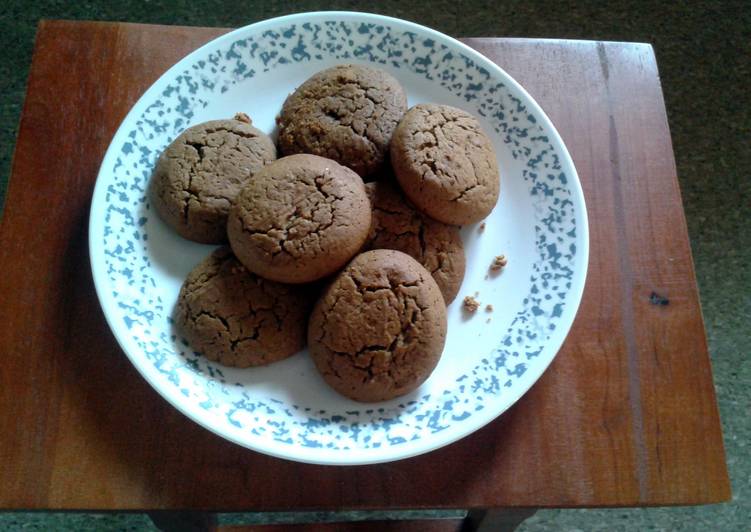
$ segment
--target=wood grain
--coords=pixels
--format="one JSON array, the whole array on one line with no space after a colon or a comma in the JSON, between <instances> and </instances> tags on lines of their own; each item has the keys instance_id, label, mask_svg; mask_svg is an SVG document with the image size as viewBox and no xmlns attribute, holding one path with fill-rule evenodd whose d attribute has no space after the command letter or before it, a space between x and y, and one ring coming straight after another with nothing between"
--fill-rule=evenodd
<instances>
[{"instance_id":1,"label":"wood grain","mask_svg":"<svg viewBox=\"0 0 751 532\"><path fill-rule=\"evenodd\" d=\"M161 73L191 50L227 30L119 24L48 21L40 23L0 237L0 434L0 508L57 509L330 510L334 509L535 507L694 504L728 500L729 486L710 365L657 68L651 47L639 44L469 38L465 41L498 63L525 86L551 117L571 152L584 187L591 227L591 259L586 291L575 325L554 363L532 390L502 417L459 443L420 457L383 465L341 468L297 464L254 453L219 438L181 415L145 383L121 352L106 325L94 293L87 253L87 217L94 183L106 146L132 104ZM652 291L670 299L668 306L649 303Z\"/></svg>"}]
</instances>

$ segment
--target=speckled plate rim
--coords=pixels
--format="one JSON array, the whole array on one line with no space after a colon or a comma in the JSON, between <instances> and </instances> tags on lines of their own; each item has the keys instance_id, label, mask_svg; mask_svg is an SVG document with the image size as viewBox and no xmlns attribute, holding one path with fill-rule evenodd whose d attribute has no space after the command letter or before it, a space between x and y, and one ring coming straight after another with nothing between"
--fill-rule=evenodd
<instances>
[{"instance_id":1,"label":"speckled plate rim","mask_svg":"<svg viewBox=\"0 0 751 532\"><path fill-rule=\"evenodd\" d=\"M113 138L103 160L94 190L89 223L89 242L90 260L96 292L108 324L120 346L146 381L171 404L189 418L220 436L240 445L272 456L307 463L330 465L362 465L400 460L429 452L454 442L476 431L495 419L519 400L540 377L552 362L564 341L577 313L585 285L589 255L589 230L584 195L574 164L557 130L542 109L526 90L500 67L478 52L457 40L430 28L401 19L368 13L337 11L323 11L296 14L269 19L234 30L211 41L187 55L170 68L143 94L125 117ZM116 301L111 294L101 258L104 252L102 243L94 236L102 233L104 201L95 201L103 195L105 185L101 175L108 173L116 157L116 151L125 140L126 125L143 113L148 105L172 78L209 50L216 49L249 34L257 34L280 25L324 20L328 17L349 19L353 21L389 25L405 30L413 30L455 49L490 72L518 96L535 117L549 139L549 143L560 157L560 163L569 178L569 187L576 206L575 216L579 247L576 252L579 269L574 273L569 290L571 307L566 310L567 319L562 321L545 346L552 351L552 356L534 365L534 369L519 377L514 388L504 395L505 408L497 410L488 409L481 414L473 415L460 432L444 431L432 434L430 439L423 438L418 441L409 441L390 448L392 453L366 453L356 449L351 453L344 453L340 450L299 448L292 445L278 445L260 440L248 441L247 436L217 417L209 415L191 403L183 401L177 389L161 386L150 372L129 351L128 340L115 316L106 309Z\"/></svg>"}]
</instances>

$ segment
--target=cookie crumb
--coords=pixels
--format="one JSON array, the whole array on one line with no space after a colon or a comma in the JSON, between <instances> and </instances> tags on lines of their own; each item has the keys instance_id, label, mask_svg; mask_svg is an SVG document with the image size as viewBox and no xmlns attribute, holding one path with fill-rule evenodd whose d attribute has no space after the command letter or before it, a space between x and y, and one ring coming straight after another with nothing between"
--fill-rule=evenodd
<instances>
[{"instance_id":1,"label":"cookie crumb","mask_svg":"<svg viewBox=\"0 0 751 532\"><path fill-rule=\"evenodd\" d=\"M665 306L669 305L670 301L667 297L662 296L653 291L649 298L650 303L654 305L658 305Z\"/></svg>"},{"instance_id":2,"label":"cookie crumb","mask_svg":"<svg viewBox=\"0 0 751 532\"><path fill-rule=\"evenodd\" d=\"M470 296L466 296L463 301L463 307L467 312L472 313L476 312L480 306L480 302L475 299L474 297Z\"/></svg>"},{"instance_id":3,"label":"cookie crumb","mask_svg":"<svg viewBox=\"0 0 751 532\"><path fill-rule=\"evenodd\" d=\"M494 308L492 304L487 304L485 308L485 311L488 312L493 312Z\"/></svg>"},{"instance_id":4,"label":"cookie crumb","mask_svg":"<svg viewBox=\"0 0 751 532\"><path fill-rule=\"evenodd\" d=\"M252 124L252 121L248 115L242 112L239 112L235 114L234 119L248 124Z\"/></svg>"},{"instance_id":5,"label":"cookie crumb","mask_svg":"<svg viewBox=\"0 0 751 532\"><path fill-rule=\"evenodd\" d=\"M490 269L492 271L499 271L503 269L507 265L508 261L505 255L499 255L494 258L491 264Z\"/></svg>"},{"instance_id":6,"label":"cookie crumb","mask_svg":"<svg viewBox=\"0 0 751 532\"><path fill-rule=\"evenodd\" d=\"M481 233L483 233L485 231L486 227L486 223L484 222L482 222L479 227L478 231Z\"/></svg>"}]
</instances>

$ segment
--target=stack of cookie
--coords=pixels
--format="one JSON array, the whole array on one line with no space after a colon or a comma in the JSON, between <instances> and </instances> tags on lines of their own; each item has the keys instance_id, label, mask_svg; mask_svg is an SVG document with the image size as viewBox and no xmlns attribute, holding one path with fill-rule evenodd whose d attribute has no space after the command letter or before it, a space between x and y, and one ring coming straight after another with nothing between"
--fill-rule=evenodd
<instances>
[{"instance_id":1,"label":"stack of cookie","mask_svg":"<svg viewBox=\"0 0 751 532\"><path fill-rule=\"evenodd\" d=\"M312 358L325 381L341 394L359 401L380 401L406 394L424 382L438 363L446 337L446 306L456 297L464 275L465 257L458 226L478 222L493 209L499 194L499 174L493 147L474 116L453 107L421 103L407 110L407 95L397 80L383 71L362 66L344 65L318 72L287 98L278 120L280 159L272 139L253 127L247 115L200 124L183 132L160 156L150 186L151 203L162 218L182 236L203 243L224 244L191 272L180 291L175 314L177 324L194 349L210 359L235 368L262 365L289 357L308 344Z\"/></svg>"}]
</instances>

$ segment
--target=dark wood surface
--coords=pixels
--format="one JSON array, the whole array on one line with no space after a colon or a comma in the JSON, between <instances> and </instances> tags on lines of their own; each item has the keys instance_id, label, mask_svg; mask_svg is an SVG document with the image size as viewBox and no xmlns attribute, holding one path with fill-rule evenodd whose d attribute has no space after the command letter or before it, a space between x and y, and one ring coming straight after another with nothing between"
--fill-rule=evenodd
<instances>
[{"instance_id":1,"label":"dark wood surface","mask_svg":"<svg viewBox=\"0 0 751 532\"><path fill-rule=\"evenodd\" d=\"M483 532L483 528L477 528L461 519L398 520L381 520L346 522L258 525L218 525L216 516L212 514L188 515L184 512L179 512L176 521L160 519L153 514L149 514L153 523L161 532ZM516 529L513 522L509 525L503 524L487 529L490 532L507 532Z\"/></svg>"},{"instance_id":2,"label":"dark wood surface","mask_svg":"<svg viewBox=\"0 0 751 532\"><path fill-rule=\"evenodd\" d=\"M306 524L292 525L288 524L278 525L242 526L228 526L220 527L216 532L462 532L462 520L450 520L414 521L386 521L352 522L317 524Z\"/></svg>"},{"instance_id":3,"label":"dark wood surface","mask_svg":"<svg viewBox=\"0 0 751 532\"><path fill-rule=\"evenodd\" d=\"M498 420L456 444L416 458L382 465L341 468L297 464L257 454L223 440L176 412L138 375L109 332L95 295L88 262L87 225L90 200L100 161L116 128L142 92L181 56L227 30L101 23L50 21L40 23L0 237L0 509L137 509L256 510L451 508L693 504L726 501L730 495L712 376L658 72L651 47L643 44L501 39L465 39L467 43L497 62L528 89L555 123L571 153L583 183L591 229L591 258L584 298L573 329L554 363L530 392ZM650 303L653 291L669 299L669 306Z\"/></svg>"}]
</instances>

